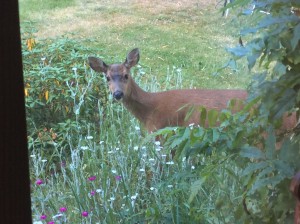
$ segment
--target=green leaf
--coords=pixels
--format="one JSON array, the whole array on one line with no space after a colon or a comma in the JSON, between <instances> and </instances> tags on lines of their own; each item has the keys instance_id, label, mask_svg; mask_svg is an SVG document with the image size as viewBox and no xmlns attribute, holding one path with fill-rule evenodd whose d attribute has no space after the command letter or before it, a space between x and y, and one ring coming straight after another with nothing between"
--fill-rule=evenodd
<instances>
[{"instance_id":1,"label":"green leaf","mask_svg":"<svg viewBox=\"0 0 300 224\"><path fill-rule=\"evenodd\" d=\"M300 22L295 28L294 26L293 39L292 37L291 42L292 50L295 50L298 44L300 37Z\"/></svg>"},{"instance_id":2,"label":"green leaf","mask_svg":"<svg viewBox=\"0 0 300 224\"><path fill-rule=\"evenodd\" d=\"M270 185L273 187L274 187L284 179L284 177L280 175L275 175L277 176L263 178L261 179L257 179L254 183L250 191L248 192L251 194L255 192L255 191L259 189L267 186Z\"/></svg>"},{"instance_id":3,"label":"green leaf","mask_svg":"<svg viewBox=\"0 0 300 224\"><path fill-rule=\"evenodd\" d=\"M218 118L219 112L217 110L213 109L211 110L209 110L208 113L208 122L210 127L212 127L216 125Z\"/></svg>"},{"instance_id":4,"label":"green leaf","mask_svg":"<svg viewBox=\"0 0 300 224\"><path fill-rule=\"evenodd\" d=\"M286 66L281 63L282 62L277 61L276 64L273 69L274 73L278 76L284 75L286 72Z\"/></svg>"},{"instance_id":5,"label":"green leaf","mask_svg":"<svg viewBox=\"0 0 300 224\"><path fill-rule=\"evenodd\" d=\"M246 56L249 52L250 51L246 48L241 46L233 48L227 48L226 50L233 55L238 58L240 58Z\"/></svg>"},{"instance_id":6,"label":"green leaf","mask_svg":"<svg viewBox=\"0 0 300 224\"><path fill-rule=\"evenodd\" d=\"M263 161L262 162L254 163L250 163L250 165L245 168L242 173L242 176L245 176L251 174L256 171L262 169L263 169L269 166L269 164L267 162Z\"/></svg>"},{"instance_id":7,"label":"green leaf","mask_svg":"<svg viewBox=\"0 0 300 224\"><path fill-rule=\"evenodd\" d=\"M273 159L276 148L276 139L274 131L275 130L271 127L270 127L267 132L268 136L266 140L266 155L267 159Z\"/></svg>"},{"instance_id":8,"label":"green leaf","mask_svg":"<svg viewBox=\"0 0 300 224\"><path fill-rule=\"evenodd\" d=\"M205 182L206 181L206 177L207 176L203 177L200 179L199 179L193 183L192 182L191 189L191 193L189 198L188 201L190 204L194 199L195 197L199 192L202 188L202 186Z\"/></svg>"},{"instance_id":9,"label":"green leaf","mask_svg":"<svg viewBox=\"0 0 300 224\"><path fill-rule=\"evenodd\" d=\"M265 159L265 154L259 149L255 147L251 146L245 146L241 149L240 156L252 159Z\"/></svg>"},{"instance_id":10,"label":"green leaf","mask_svg":"<svg viewBox=\"0 0 300 224\"><path fill-rule=\"evenodd\" d=\"M206 125L207 112L206 108L202 107L200 110L200 125L201 127L205 127Z\"/></svg>"},{"instance_id":11,"label":"green leaf","mask_svg":"<svg viewBox=\"0 0 300 224\"><path fill-rule=\"evenodd\" d=\"M281 160L275 160L274 163L275 167L279 172L279 173L287 178L292 178L295 173L294 169L286 163Z\"/></svg>"}]
</instances>

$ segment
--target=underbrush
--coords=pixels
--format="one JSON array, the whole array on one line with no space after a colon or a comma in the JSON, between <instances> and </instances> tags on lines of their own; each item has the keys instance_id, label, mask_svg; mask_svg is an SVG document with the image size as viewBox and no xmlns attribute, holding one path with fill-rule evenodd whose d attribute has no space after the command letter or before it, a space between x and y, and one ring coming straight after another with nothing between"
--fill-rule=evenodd
<instances>
[{"instance_id":1,"label":"underbrush","mask_svg":"<svg viewBox=\"0 0 300 224\"><path fill-rule=\"evenodd\" d=\"M76 40L65 37L36 41L31 28L26 27L22 34L25 91L26 101L31 188L33 220L37 223L286 223L291 222L294 208L292 197L288 190L290 179L299 168L299 141L284 140L280 150L275 150L277 142L281 140L276 138L273 124L265 116L258 116L258 112L251 109L261 98L256 98L248 102L240 113L232 115L229 108L235 103L230 103L227 109L218 114L213 111L202 111L203 122L207 119L211 126L207 128L191 125L185 128L167 128L151 135L146 134L132 115L119 104L113 101L102 76L92 72L86 63L87 56L95 54L92 50L82 46ZM139 65L132 71L134 78L144 90L155 91L182 87L183 69L175 67L168 68L164 85L160 86L155 77L147 82L144 75L151 75L151 69ZM156 135L164 136L164 142L154 141ZM177 152L172 158L172 149ZM268 133L267 137L263 136L263 132ZM221 125L215 127L216 122Z\"/></svg>"}]
</instances>

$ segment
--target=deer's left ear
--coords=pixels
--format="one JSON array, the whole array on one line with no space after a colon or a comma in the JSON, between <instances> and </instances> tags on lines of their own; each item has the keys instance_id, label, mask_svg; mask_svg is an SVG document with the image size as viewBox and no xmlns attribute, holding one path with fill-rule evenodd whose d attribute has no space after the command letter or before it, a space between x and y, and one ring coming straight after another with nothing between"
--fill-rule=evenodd
<instances>
[{"instance_id":1,"label":"deer's left ear","mask_svg":"<svg viewBox=\"0 0 300 224\"><path fill-rule=\"evenodd\" d=\"M124 63L124 65L128 68L130 68L134 66L138 63L140 57L139 50L140 49L136 48L134 49L128 53L128 54Z\"/></svg>"}]
</instances>

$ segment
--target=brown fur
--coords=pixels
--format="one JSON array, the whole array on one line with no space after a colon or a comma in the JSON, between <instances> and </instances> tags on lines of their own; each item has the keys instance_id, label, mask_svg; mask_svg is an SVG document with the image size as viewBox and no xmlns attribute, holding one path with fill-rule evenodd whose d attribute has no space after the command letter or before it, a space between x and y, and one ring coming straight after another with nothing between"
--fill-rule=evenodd
<instances>
[{"instance_id":1,"label":"brown fur","mask_svg":"<svg viewBox=\"0 0 300 224\"><path fill-rule=\"evenodd\" d=\"M196 107L194 112L187 121L185 119L187 114L192 106L198 107L202 106L209 110L210 109L215 109L219 111L226 108L228 103L232 99L236 99L245 100L247 97L247 92L244 90L214 90L200 89L178 90L173 90L153 93L142 90L130 76L130 68L138 63L139 59L139 49L134 49L128 54L124 63L120 64L107 65L100 59L92 57L89 57L89 63L92 69L98 72L103 72L108 79L108 83L110 90L117 99L121 99L124 105L144 126L150 132L169 126L187 126L192 123L199 124L200 114ZM283 124L283 128L292 128L296 123L296 117L293 116L286 119L288 121ZM118 93L119 97L114 95Z\"/></svg>"}]
</instances>

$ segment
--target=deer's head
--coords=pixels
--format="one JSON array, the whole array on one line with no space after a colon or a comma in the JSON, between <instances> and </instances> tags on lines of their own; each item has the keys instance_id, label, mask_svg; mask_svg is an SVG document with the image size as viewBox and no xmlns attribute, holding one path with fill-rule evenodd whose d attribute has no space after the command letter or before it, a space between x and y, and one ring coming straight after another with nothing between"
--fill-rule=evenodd
<instances>
[{"instance_id":1,"label":"deer's head","mask_svg":"<svg viewBox=\"0 0 300 224\"><path fill-rule=\"evenodd\" d=\"M138 63L139 59L139 50L140 49L136 48L131 51L128 54L124 62L120 64L114 64L108 65L102 60L98 58L94 57L89 57L88 60L90 66L94 71L99 72L103 72L106 77L109 87L110 90L114 98L118 100L122 99L122 98L128 94L129 94L130 90L129 83L131 78L130 71L131 67L135 66Z\"/></svg>"}]
</instances>

